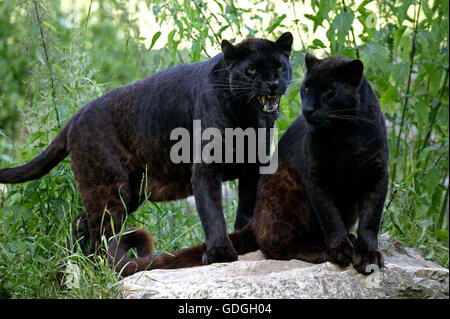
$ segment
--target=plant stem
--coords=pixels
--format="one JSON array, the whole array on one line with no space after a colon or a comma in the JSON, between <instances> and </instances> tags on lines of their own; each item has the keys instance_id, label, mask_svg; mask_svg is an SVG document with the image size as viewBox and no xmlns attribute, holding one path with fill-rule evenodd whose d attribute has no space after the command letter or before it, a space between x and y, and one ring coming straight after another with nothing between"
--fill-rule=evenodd
<instances>
[{"instance_id":1,"label":"plant stem","mask_svg":"<svg viewBox=\"0 0 450 319\"><path fill-rule=\"evenodd\" d=\"M58 128L61 128L60 120L56 104L55 95L55 89L53 73L53 69L50 64L48 54L47 48L44 37L38 7L36 0L33 0L37 19L38 21L40 32L42 44L44 50L47 66L49 70L50 74L51 83L52 91L52 100L56 116Z\"/></svg>"},{"instance_id":2,"label":"plant stem","mask_svg":"<svg viewBox=\"0 0 450 319\"><path fill-rule=\"evenodd\" d=\"M302 45L302 49L306 48L302 38L301 33L299 29L298 23L299 21L296 14L295 5L295 1L293 0L291 1L294 15L296 28Z\"/></svg>"},{"instance_id":3,"label":"plant stem","mask_svg":"<svg viewBox=\"0 0 450 319\"><path fill-rule=\"evenodd\" d=\"M350 32L352 36L352 40L350 40L350 36L349 35L349 40L353 42L354 49L356 54L356 56L359 60L360 57L358 48L356 44L356 39L354 33L353 26L350 27ZM342 0L342 3L344 12L347 12L347 7L344 0Z\"/></svg>"},{"instance_id":4,"label":"plant stem","mask_svg":"<svg viewBox=\"0 0 450 319\"><path fill-rule=\"evenodd\" d=\"M217 35L209 22L209 19L207 19L203 12L201 8L197 3L195 0L193 1L195 5L199 11L200 13L203 17L208 25L209 28L212 32L218 44L222 43Z\"/></svg>"},{"instance_id":5,"label":"plant stem","mask_svg":"<svg viewBox=\"0 0 450 319\"><path fill-rule=\"evenodd\" d=\"M414 145L414 153L416 157L417 159L421 150L422 141L422 137L423 133L421 128L422 127L418 126L418 131L419 129L418 135L419 139ZM427 83L425 92L429 92L431 83L431 80L429 76ZM431 100L430 102L428 99L423 103L430 104L431 104ZM424 126L423 130L425 130L426 123L424 123L423 126Z\"/></svg>"},{"instance_id":6,"label":"plant stem","mask_svg":"<svg viewBox=\"0 0 450 319\"><path fill-rule=\"evenodd\" d=\"M433 110L431 111L430 116L431 117L429 122L430 122L426 137L421 145L417 154L419 155L422 150L425 149L430 138L435 122L438 112L442 103L442 98L443 94L448 78L448 69L447 71L443 86L441 88L441 92L439 96L439 102ZM423 166L423 171L426 171L428 167L430 156L430 154L428 154L425 159ZM438 161L437 161L433 164L436 166ZM439 157L439 161L441 159L442 155Z\"/></svg>"},{"instance_id":7,"label":"plant stem","mask_svg":"<svg viewBox=\"0 0 450 319\"><path fill-rule=\"evenodd\" d=\"M446 191L444 197L442 201L441 207L436 225L435 231L436 230L442 229L444 218L445 215L449 197L449 185L447 185ZM448 170L447 172L447 177L448 175Z\"/></svg>"},{"instance_id":8,"label":"plant stem","mask_svg":"<svg viewBox=\"0 0 450 319\"><path fill-rule=\"evenodd\" d=\"M440 90L439 99L439 101L435 108L431 111L429 126L427 133L422 145L421 146L420 150L423 150L426 146L431 136L432 131L437 117L437 115L442 104L442 100L443 94L444 93L449 74L449 70L447 69L443 85Z\"/></svg>"},{"instance_id":9,"label":"plant stem","mask_svg":"<svg viewBox=\"0 0 450 319\"><path fill-rule=\"evenodd\" d=\"M397 167L397 162L399 153L401 136L403 132L406 114L406 108L408 104L409 100L410 88L414 62L415 53L416 45L416 38L418 31L418 25L419 25L418 21L420 13L421 6L422 0L420 0L418 9L415 15L414 23L414 31L413 36L411 42L410 61L410 65L406 92L403 105L402 106L402 114L399 133L398 134L396 142L395 154L395 158L393 166L391 183L395 182Z\"/></svg>"},{"instance_id":10,"label":"plant stem","mask_svg":"<svg viewBox=\"0 0 450 319\"><path fill-rule=\"evenodd\" d=\"M85 52L86 43L86 39L88 23L90 18L91 11L92 5L92 0L90 0L90 2L87 15L85 24L84 29L84 35L83 40L82 51L80 52ZM82 60L83 54L80 54L79 61L80 63L80 67L82 64Z\"/></svg>"},{"instance_id":11,"label":"plant stem","mask_svg":"<svg viewBox=\"0 0 450 319\"><path fill-rule=\"evenodd\" d=\"M393 191L389 201L387 205L386 206L385 210L388 211L390 207L390 206L394 199L398 191L398 189L396 186Z\"/></svg>"}]
</instances>

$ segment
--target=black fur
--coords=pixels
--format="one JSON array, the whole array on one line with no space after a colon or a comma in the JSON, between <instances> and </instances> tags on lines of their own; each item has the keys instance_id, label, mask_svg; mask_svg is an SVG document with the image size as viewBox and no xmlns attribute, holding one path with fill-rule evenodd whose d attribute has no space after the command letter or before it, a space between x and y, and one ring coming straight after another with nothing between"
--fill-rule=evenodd
<instances>
[{"instance_id":1,"label":"black fur","mask_svg":"<svg viewBox=\"0 0 450 319\"><path fill-rule=\"evenodd\" d=\"M363 76L363 63L359 60L351 60L345 57L332 57L322 60L307 54L306 63L308 71L301 90L303 117L299 118L294 126L299 126L296 145L304 150L291 159L300 165L300 171L306 183L306 190L311 204L323 232L325 243L329 250L333 261L345 265L353 261L355 268L360 272L365 272L365 267L371 263L381 266L383 263L377 240L383 209L388 187L388 166L389 150L384 119L378 100L369 84ZM356 222L359 217L358 235L354 245L347 235Z\"/></svg>"}]
</instances>

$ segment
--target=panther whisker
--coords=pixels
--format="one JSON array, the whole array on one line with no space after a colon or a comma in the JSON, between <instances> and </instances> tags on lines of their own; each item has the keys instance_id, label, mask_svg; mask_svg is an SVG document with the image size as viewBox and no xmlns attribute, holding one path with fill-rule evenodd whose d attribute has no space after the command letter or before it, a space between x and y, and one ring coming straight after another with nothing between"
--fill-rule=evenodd
<instances>
[{"instance_id":1,"label":"panther whisker","mask_svg":"<svg viewBox=\"0 0 450 319\"><path fill-rule=\"evenodd\" d=\"M232 67L230 67L230 69L239 74L245 78L250 80L252 79L241 72Z\"/></svg>"},{"instance_id":2,"label":"panther whisker","mask_svg":"<svg viewBox=\"0 0 450 319\"><path fill-rule=\"evenodd\" d=\"M340 119L347 120L354 122L363 121L373 125L375 125L374 121L368 119L363 117L354 116L350 115L344 115L328 114L328 118L329 117L336 119Z\"/></svg>"}]
</instances>

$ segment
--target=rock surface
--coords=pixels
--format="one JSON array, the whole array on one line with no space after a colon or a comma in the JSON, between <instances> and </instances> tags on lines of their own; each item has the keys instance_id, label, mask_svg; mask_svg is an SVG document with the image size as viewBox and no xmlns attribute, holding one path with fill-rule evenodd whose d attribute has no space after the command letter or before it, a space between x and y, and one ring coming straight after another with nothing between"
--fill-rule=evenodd
<instances>
[{"instance_id":1,"label":"rock surface","mask_svg":"<svg viewBox=\"0 0 450 319\"><path fill-rule=\"evenodd\" d=\"M351 267L341 268L331 263L313 264L297 260L284 261L274 260L265 260L260 251L241 256L238 261L184 269L146 271L137 273L122 280L126 298L283 298L449 298L449 270L424 259L418 250L404 247L397 241L391 239L386 235L380 235L380 246L385 254L386 267L368 276L361 275Z\"/></svg>"}]
</instances>

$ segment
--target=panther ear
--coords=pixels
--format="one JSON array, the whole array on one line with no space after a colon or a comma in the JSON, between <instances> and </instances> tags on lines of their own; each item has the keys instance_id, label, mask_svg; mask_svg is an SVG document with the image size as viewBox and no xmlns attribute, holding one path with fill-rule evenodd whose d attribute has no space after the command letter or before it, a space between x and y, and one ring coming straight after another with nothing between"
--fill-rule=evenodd
<instances>
[{"instance_id":1,"label":"panther ear","mask_svg":"<svg viewBox=\"0 0 450 319\"><path fill-rule=\"evenodd\" d=\"M293 37L291 33L289 32L284 32L275 42L276 44L281 47L284 52L285 52L287 56L289 56L291 52L291 49L293 41Z\"/></svg>"},{"instance_id":2,"label":"panther ear","mask_svg":"<svg viewBox=\"0 0 450 319\"><path fill-rule=\"evenodd\" d=\"M313 65L319 61L319 59L312 54L308 52L307 52L305 56L305 64L308 72L309 71L310 71Z\"/></svg>"},{"instance_id":3,"label":"panther ear","mask_svg":"<svg viewBox=\"0 0 450 319\"><path fill-rule=\"evenodd\" d=\"M226 40L222 40L221 44L221 48L224 55L224 58L227 64L237 59L238 55L238 53L236 47L228 41Z\"/></svg>"},{"instance_id":4,"label":"panther ear","mask_svg":"<svg viewBox=\"0 0 450 319\"><path fill-rule=\"evenodd\" d=\"M362 79L364 70L364 66L362 61L358 59L356 59L344 65L340 71L341 78L342 78L348 82L353 85L358 86L361 84Z\"/></svg>"}]
</instances>

